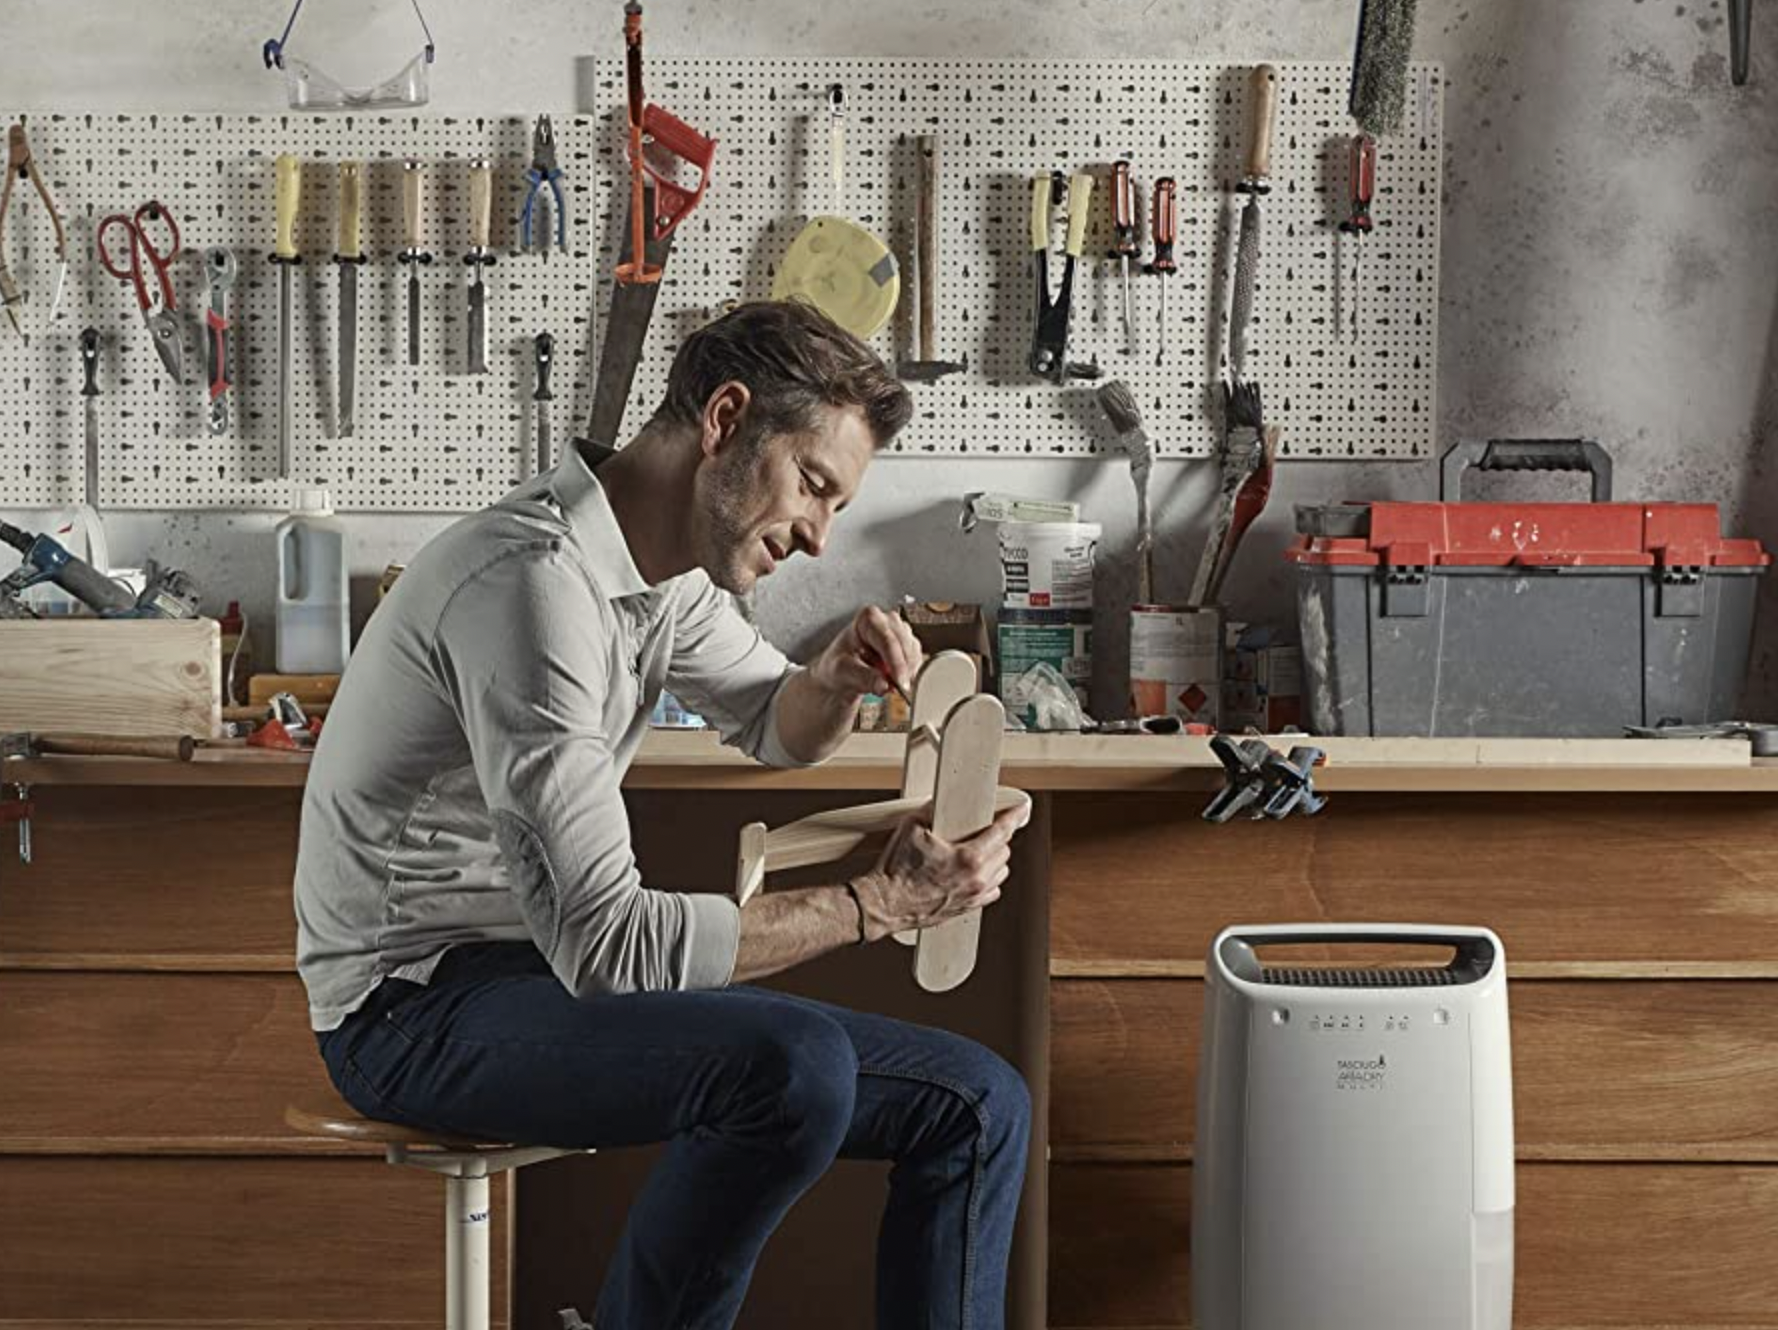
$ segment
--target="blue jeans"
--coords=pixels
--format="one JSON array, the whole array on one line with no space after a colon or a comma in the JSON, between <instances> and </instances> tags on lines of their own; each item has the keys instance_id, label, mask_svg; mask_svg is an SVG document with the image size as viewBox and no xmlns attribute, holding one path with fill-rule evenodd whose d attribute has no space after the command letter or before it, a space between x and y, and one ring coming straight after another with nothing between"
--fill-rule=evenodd
<instances>
[{"instance_id":1,"label":"blue jeans","mask_svg":"<svg viewBox=\"0 0 1778 1330\"><path fill-rule=\"evenodd\" d=\"M428 985L388 979L342 1027L318 1037L332 1079L348 1103L367 1116L457 1135L528 1144L601 1148L667 1142L669 1146L634 1202L597 1305L596 1330L720 1330L734 1324L759 1252L788 1209L839 1158L893 1161L877 1253L876 1317L879 1330L1000 1330L1004 1326L1007 1264L1028 1146L1031 1100L1019 1072L983 1046L950 1033L757 988L632 994L580 1001L567 992L529 942L459 946L447 954Z\"/></svg>"}]
</instances>

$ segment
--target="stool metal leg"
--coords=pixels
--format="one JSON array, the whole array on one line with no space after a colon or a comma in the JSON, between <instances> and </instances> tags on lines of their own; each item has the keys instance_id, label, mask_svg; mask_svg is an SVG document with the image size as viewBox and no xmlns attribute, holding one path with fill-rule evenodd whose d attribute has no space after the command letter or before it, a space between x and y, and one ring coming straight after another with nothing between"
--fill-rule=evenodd
<instances>
[{"instance_id":1,"label":"stool metal leg","mask_svg":"<svg viewBox=\"0 0 1778 1330\"><path fill-rule=\"evenodd\" d=\"M465 1177L447 1176L446 1282L447 1286L446 1330L488 1330L490 1318L490 1188L486 1175Z\"/></svg>"}]
</instances>

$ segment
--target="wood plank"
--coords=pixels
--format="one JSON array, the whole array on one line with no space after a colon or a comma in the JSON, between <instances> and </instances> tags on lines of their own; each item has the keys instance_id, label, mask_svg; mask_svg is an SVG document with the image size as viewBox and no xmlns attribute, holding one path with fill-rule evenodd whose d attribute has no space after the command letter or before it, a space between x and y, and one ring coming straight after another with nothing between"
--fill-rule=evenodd
<instances>
[{"instance_id":1,"label":"wood plank","mask_svg":"<svg viewBox=\"0 0 1778 1330\"><path fill-rule=\"evenodd\" d=\"M437 1322L443 1298L442 1181L436 1177L371 1161L325 1159L275 1160L54 1159L0 1158L0 1193L8 1199L0 1218L0 1323L85 1321L97 1318L198 1323L272 1321L333 1327L386 1321ZM505 1306L506 1185L496 1185L492 1242L496 1306Z\"/></svg>"},{"instance_id":2,"label":"wood plank","mask_svg":"<svg viewBox=\"0 0 1778 1330\"><path fill-rule=\"evenodd\" d=\"M1673 795L1656 804L1599 795L1571 795L1534 800L1507 796L1343 796L1318 818L1212 826L1199 820L1195 805L1170 796L1081 794L1055 801L1052 956L1057 962L1201 962L1217 930L1230 923L1345 921L1486 923L1503 937L1510 974L1519 963L1770 963L1778 903L1778 802L1756 797Z\"/></svg>"},{"instance_id":3,"label":"wood plank","mask_svg":"<svg viewBox=\"0 0 1778 1330\"><path fill-rule=\"evenodd\" d=\"M125 796L106 788L40 788L35 791L35 857L29 866L19 865L8 852L0 862L0 947L22 963L59 956L124 955L293 956L296 931L290 898L300 796L298 791L134 789Z\"/></svg>"},{"instance_id":4,"label":"wood plank","mask_svg":"<svg viewBox=\"0 0 1778 1330\"><path fill-rule=\"evenodd\" d=\"M1533 747L1516 754L1524 761L1382 761L1382 747L1367 755L1364 745L1401 742L1353 739L1340 760L1317 775L1317 785L1331 792L1449 792L1778 793L1778 759L1753 759L1729 744L1644 743L1606 750L1612 761L1579 761L1601 755L1560 749L1567 740L1507 742L1558 745L1547 754ZM1150 736L1008 735L1002 772L1005 784L1030 791L1208 794L1222 785L1222 773L1203 740ZM629 789L782 790L893 790L899 787L904 737L897 734L853 734L829 762L813 768L768 771L706 733L659 731L648 734L624 783ZM55 758L17 763L8 773L37 785L303 786L309 756L252 750L225 741L181 765L129 759Z\"/></svg>"},{"instance_id":5,"label":"wood plank","mask_svg":"<svg viewBox=\"0 0 1778 1330\"><path fill-rule=\"evenodd\" d=\"M0 1151L111 1141L119 1150L173 1148L181 1138L228 1144L299 1142L303 1139L283 1122L285 1106L333 1093L307 1020L305 991L294 976L0 973L0 1066L30 1069L12 1078L0 1102Z\"/></svg>"},{"instance_id":6,"label":"wood plank","mask_svg":"<svg viewBox=\"0 0 1778 1330\"><path fill-rule=\"evenodd\" d=\"M215 620L109 620L68 618L0 621L0 660L6 661L6 689L0 693L0 730L147 735L183 734L206 739L220 735L221 707L220 626Z\"/></svg>"},{"instance_id":7,"label":"wood plank","mask_svg":"<svg viewBox=\"0 0 1778 1330\"><path fill-rule=\"evenodd\" d=\"M1778 1168L1710 1165L1608 1165L1530 1164L1517 1169L1515 1330L1573 1330L1582 1327L1778 1330L1778 1263L1771 1258L1778 1231ZM1051 1167L1051 1327L1183 1327L1190 1324L1190 1169L1186 1167L1065 1165ZM1702 1240L1698 1224L1708 1218L1709 1240Z\"/></svg>"},{"instance_id":8,"label":"wood plank","mask_svg":"<svg viewBox=\"0 0 1778 1330\"><path fill-rule=\"evenodd\" d=\"M1768 1014L1778 1002L1778 983L1584 983L1514 982L1511 993L1516 1134L1522 1159L1652 1159L1778 1162L1778 1032ZM1195 983L1142 980L1125 982L1059 981L1051 985L1052 1088L1051 1124L1053 1159L1187 1160L1192 1146L1203 987Z\"/></svg>"}]
</instances>

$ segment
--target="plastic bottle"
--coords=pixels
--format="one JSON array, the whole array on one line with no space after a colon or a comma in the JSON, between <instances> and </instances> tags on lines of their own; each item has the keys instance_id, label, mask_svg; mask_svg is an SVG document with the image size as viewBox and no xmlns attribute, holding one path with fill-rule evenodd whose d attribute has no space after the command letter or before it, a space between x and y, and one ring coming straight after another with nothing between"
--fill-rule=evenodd
<instances>
[{"instance_id":1,"label":"plastic bottle","mask_svg":"<svg viewBox=\"0 0 1778 1330\"><path fill-rule=\"evenodd\" d=\"M298 491L295 511L276 528L279 579L276 616L275 659L277 672L284 674L340 674L349 653L349 610L344 526L334 515L327 489L305 488Z\"/></svg>"}]
</instances>

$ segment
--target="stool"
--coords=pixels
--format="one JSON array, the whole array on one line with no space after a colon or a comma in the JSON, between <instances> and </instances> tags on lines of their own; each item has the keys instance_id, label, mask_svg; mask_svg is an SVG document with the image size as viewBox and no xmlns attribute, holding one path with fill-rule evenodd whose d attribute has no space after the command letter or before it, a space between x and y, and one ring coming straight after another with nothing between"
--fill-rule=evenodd
<instances>
[{"instance_id":1,"label":"stool","mask_svg":"<svg viewBox=\"0 0 1778 1330\"><path fill-rule=\"evenodd\" d=\"M284 1119L290 1127L307 1135L343 1141L382 1144L387 1163L422 1169L446 1178L446 1330L488 1330L490 1322L490 1177L531 1164L592 1150L515 1146L505 1143L457 1138L365 1118L336 1097L333 1101L287 1106Z\"/></svg>"}]
</instances>

